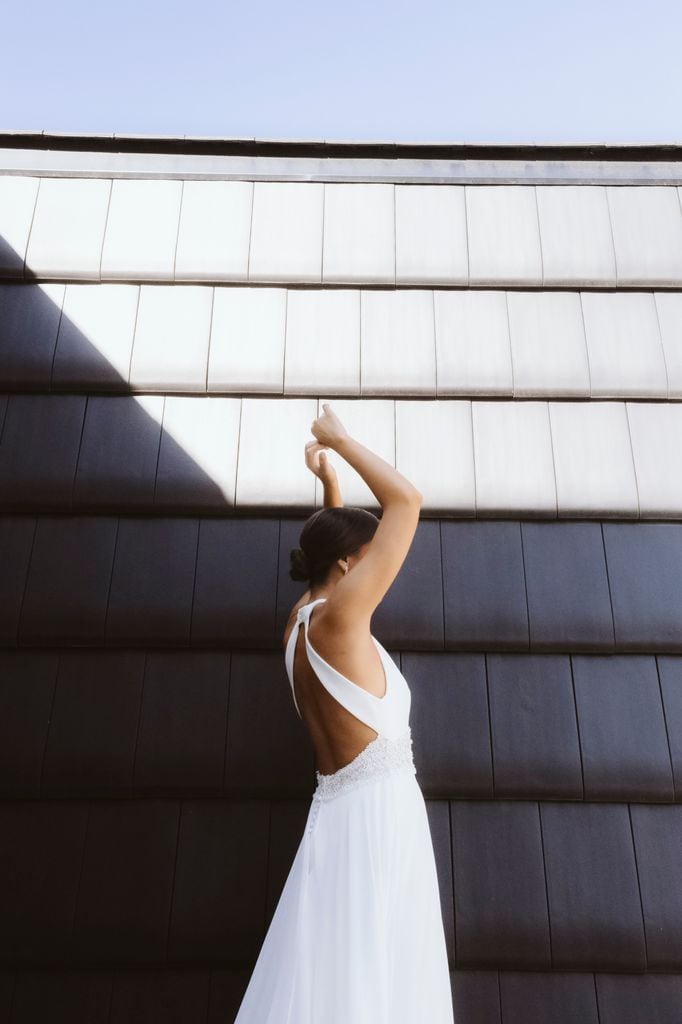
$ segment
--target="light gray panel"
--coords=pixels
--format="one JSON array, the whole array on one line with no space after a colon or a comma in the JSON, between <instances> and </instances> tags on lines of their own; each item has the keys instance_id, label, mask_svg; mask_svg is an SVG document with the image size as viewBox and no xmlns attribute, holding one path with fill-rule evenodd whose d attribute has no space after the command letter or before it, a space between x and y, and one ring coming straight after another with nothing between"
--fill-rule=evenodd
<instances>
[{"instance_id":1,"label":"light gray panel","mask_svg":"<svg viewBox=\"0 0 682 1024\"><path fill-rule=\"evenodd\" d=\"M682 285L682 215L677 190L671 186L608 186L607 191L611 214L617 266L617 283L622 286L653 285Z\"/></svg>"},{"instance_id":2,"label":"light gray panel","mask_svg":"<svg viewBox=\"0 0 682 1024\"><path fill-rule=\"evenodd\" d=\"M647 292L585 292L581 294L589 361L592 397L667 397L667 376L653 293Z\"/></svg>"},{"instance_id":3,"label":"light gray panel","mask_svg":"<svg viewBox=\"0 0 682 1024\"><path fill-rule=\"evenodd\" d=\"M668 381L668 399L682 399L682 292L655 292L654 295L660 328Z\"/></svg>"},{"instance_id":4,"label":"light gray panel","mask_svg":"<svg viewBox=\"0 0 682 1024\"><path fill-rule=\"evenodd\" d=\"M506 292L497 290L434 290L437 371L437 391L439 395L459 394L512 396L513 381Z\"/></svg>"},{"instance_id":5,"label":"light gray panel","mask_svg":"<svg viewBox=\"0 0 682 1024\"><path fill-rule=\"evenodd\" d=\"M590 397L590 378L580 299L578 292L510 291L507 295L512 356L515 397L542 395L575 396Z\"/></svg>"},{"instance_id":6,"label":"light gray panel","mask_svg":"<svg viewBox=\"0 0 682 1024\"><path fill-rule=\"evenodd\" d=\"M234 506L241 402L239 398L167 396L165 402L154 502L155 506L184 508L197 506L222 508Z\"/></svg>"},{"instance_id":7,"label":"light gray panel","mask_svg":"<svg viewBox=\"0 0 682 1024\"><path fill-rule=\"evenodd\" d=\"M477 401L472 404L473 424L473 438L476 473L476 509L478 514L496 515L513 514L533 514L552 517L556 515L556 494L548 409L547 402L495 402Z\"/></svg>"},{"instance_id":8,"label":"light gray panel","mask_svg":"<svg viewBox=\"0 0 682 1024\"><path fill-rule=\"evenodd\" d=\"M130 386L137 388L159 391L178 390L205 392L213 289L203 285L142 285L141 289L130 371Z\"/></svg>"},{"instance_id":9,"label":"light gray panel","mask_svg":"<svg viewBox=\"0 0 682 1024\"><path fill-rule=\"evenodd\" d=\"M678 403L649 403L627 402L626 406L629 423L642 517L682 518L682 406Z\"/></svg>"},{"instance_id":10,"label":"light gray panel","mask_svg":"<svg viewBox=\"0 0 682 1024\"><path fill-rule=\"evenodd\" d=\"M26 256L26 272L41 278L71 278L99 280L104 235L112 183L108 179L62 178L41 178L40 185Z\"/></svg>"},{"instance_id":11,"label":"light gray panel","mask_svg":"<svg viewBox=\"0 0 682 1024\"><path fill-rule=\"evenodd\" d=\"M313 502L316 478L305 465L305 444L313 439L309 427L317 415L317 402L313 399L289 400L265 398L243 398L242 403L237 474L236 505L241 508L256 508L285 505L309 509Z\"/></svg>"},{"instance_id":12,"label":"light gray panel","mask_svg":"<svg viewBox=\"0 0 682 1024\"><path fill-rule=\"evenodd\" d=\"M636 518L639 514L639 504L625 404L620 402L550 402L549 407L556 482L558 516L615 516Z\"/></svg>"},{"instance_id":13,"label":"light gray panel","mask_svg":"<svg viewBox=\"0 0 682 1024\"><path fill-rule=\"evenodd\" d=\"M254 186L252 227L248 274L251 281L278 282L321 282L321 277L324 186L318 183L257 182Z\"/></svg>"},{"instance_id":14,"label":"light gray panel","mask_svg":"<svg viewBox=\"0 0 682 1024\"><path fill-rule=\"evenodd\" d=\"M471 401L436 400L432 401L396 401L396 463L398 470L418 488L423 496L423 509L431 514L474 516L476 509L475 477L472 438Z\"/></svg>"},{"instance_id":15,"label":"light gray panel","mask_svg":"<svg viewBox=\"0 0 682 1024\"><path fill-rule=\"evenodd\" d=\"M284 392L317 395L322 391L358 395L360 390L360 290L339 287L338 289L290 289L287 294L286 333L286 354L284 368Z\"/></svg>"},{"instance_id":16,"label":"light gray panel","mask_svg":"<svg viewBox=\"0 0 682 1024\"><path fill-rule=\"evenodd\" d=\"M208 391L270 391L282 394L287 292L285 288L227 288L215 287L208 370Z\"/></svg>"},{"instance_id":17,"label":"light gray panel","mask_svg":"<svg viewBox=\"0 0 682 1024\"><path fill-rule=\"evenodd\" d=\"M78 284L67 284L52 373L52 387L94 387L113 390L126 390L128 382L130 362L140 286L120 283L105 283L96 285Z\"/></svg>"},{"instance_id":18,"label":"light gray panel","mask_svg":"<svg viewBox=\"0 0 682 1024\"><path fill-rule=\"evenodd\" d=\"M385 184L360 184L337 183L325 185L323 265L323 281L331 283L390 283L395 284L395 249L394 186Z\"/></svg>"},{"instance_id":19,"label":"light gray panel","mask_svg":"<svg viewBox=\"0 0 682 1024\"><path fill-rule=\"evenodd\" d=\"M48 386L50 379L51 371L65 289L64 284L52 283L35 283L7 282L0 285L0 380L2 386L35 385Z\"/></svg>"},{"instance_id":20,"label":"light gray panel","mask_svg":"<svg viewBox=\"0 0 682 1024\"><path fill-rule=\"evenodd\" d=\"M183 182L168 180L131 180L115 179L113 183L102 257L101 279L173 281L173 276Z\"/></svg>"},{"instance_id":21,"label":"light gray panel","mask_svg":"<svg viewBox=\"0 0 682 1024\"><path fill-rule=\"evenodd\" d=\"M253 182L195 181L184 181L175 265L175 280L234 281L245 281L247 277L253 191Z\"/></svg>"},{"instance_id":22,"label":"light gray panel","mask_svg":"<svg viewBox=\"0 0 682 1024\"><path fill-rule=\"evenodd\" d=\"M547 287L577 284L588 286L616 286L616 267L609 211L605 187L586 185L537 185L536 189L543 262L543 282Z\"/></svg>"},{"instance_id":23,"label":"light gray panel","mask_svg":"<svg viewBox=\"0 0 682 1024\"><path fill-rule=\"evenodd\" d=\"M469 281L471 285L542 285L542 263L536 199L534 186L501 185L497 186L468 186L466 190L467 218L469 246Z\"/></svg>"},{"instance_id":24,"label":"light gray panel","mask_svg":"<svg viewBox=\"0 0 682 1024\"><path fill-rule=\"evenodd\" d=\"M395 189L396 247L396 282L416 284L468 284L468 258L465 195L463 186L398 185Z\"/></svg>"},{"instance_id":25,"label":"light gray panel","mask_svg":"<svg viewBox=\"0 0 682 1024\"><path fill-rule=\"evenodd\" d=\"M432 291L413 289L384 291L367 289L361 293L361 391L363 395L382 394L435 395L436 383L435 346Z\"/></svg>"},{"instance_id":26,"label":"light gray panel","mask_svg":"<svg viewBox=\"0 0 682 1024\"><path fill-rule=\"evenodd\" d=\"M8 175L0 175L0 277L24 277L24 262L31 224L41 178L21 175Z\"/></svg>"}]
</instances>

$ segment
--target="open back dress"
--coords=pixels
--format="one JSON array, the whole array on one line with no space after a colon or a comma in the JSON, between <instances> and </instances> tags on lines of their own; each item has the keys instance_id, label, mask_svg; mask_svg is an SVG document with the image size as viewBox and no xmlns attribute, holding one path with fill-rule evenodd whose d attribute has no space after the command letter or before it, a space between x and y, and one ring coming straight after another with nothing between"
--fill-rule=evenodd
<instances>
[{"instance_id":1,"label":"open back dress","mask_svg":"<svg viewBox=\"0 0 682 1024\"><path fill-rule=\"evenodd\" d=\"M434 851L424 798L416 777L409 720L411 693L404 677L384 647L372 636L384 667L387 688L380 698L343 676L317 654L308 640L308 620L313 607L327 598L320 598L300 607L285 649L285 663L297 712L293 672L296 638L303 621L308 662L324 688L347 710L378 733L351 762L328 776L316 772L317 781L303 834L244 995L234 1024L454 1024L451 989Z\"/></svg>"}]
</instances>

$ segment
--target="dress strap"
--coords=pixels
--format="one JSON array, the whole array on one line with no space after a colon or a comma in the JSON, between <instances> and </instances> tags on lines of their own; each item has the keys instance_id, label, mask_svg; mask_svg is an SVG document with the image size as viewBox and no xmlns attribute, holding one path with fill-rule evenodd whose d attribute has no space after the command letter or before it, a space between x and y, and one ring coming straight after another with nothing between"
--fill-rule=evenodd
<instances>
[{"instance_id":1,"label":"dress strap","mask_svg":"<svg viewBox=\"0 0 682 1024\"><path fill-rule=\"evenodd\" d=\"M352 681L336 670L317 653L310 643L308 636L308 622L313 607L327 599L319 598L298 608L296 621L289 638L285 654L285 659L293 697L297 712L302 717L295 698L293 668L295 645L300 623L303 622L308 660L319 681L335 700L359 720L381 734L391 696L392 684L391 667L388 663L390 657L372 635L372 639L379 654L384 669L385 683L385 695L378 697Z\"/></svg>"}]
</instances>

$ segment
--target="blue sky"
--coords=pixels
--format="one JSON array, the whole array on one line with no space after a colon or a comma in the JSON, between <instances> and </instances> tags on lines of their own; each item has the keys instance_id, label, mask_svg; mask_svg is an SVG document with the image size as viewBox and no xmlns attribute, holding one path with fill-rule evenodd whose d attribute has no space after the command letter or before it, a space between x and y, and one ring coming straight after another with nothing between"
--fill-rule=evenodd
<instances>
[{"instance_id":1,"label":"blue sky","mask_svg":"<svg viewBox=\"0 0 682 1024\"><path fill-rule=\"evenodd\" d=\"M682 5L679 0L608 0L461 2L339 0L335 3L203 2L120 0L112 5L82 0L38 0L29 7L20 3L3 5L3 58L0 70L0 130L131 133L289 139L472 142L682 142Z\"/></svg>"}]
</instances>

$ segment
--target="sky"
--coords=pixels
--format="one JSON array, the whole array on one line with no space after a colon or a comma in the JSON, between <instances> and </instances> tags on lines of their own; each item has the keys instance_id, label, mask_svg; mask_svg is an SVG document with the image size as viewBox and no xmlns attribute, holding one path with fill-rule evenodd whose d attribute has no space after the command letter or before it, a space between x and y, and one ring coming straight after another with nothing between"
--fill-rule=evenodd
<instances>
[{"instance_id":1,"label":"sky","mask_svg":"<svg viewBox=\"0 0 682 1024\"><path fill-rule=\"evenodd\" d=\"M2 5L3 57L0 68L0 131L18 130L297 140L481 143L682 143L682 3L678 0L574 0L561 4L546 0L443 2L432 0L349 0L302 2L122 0L110 5L91 0L36 0L30 5L18 3Z\"/></svg>"}]
</instances>

